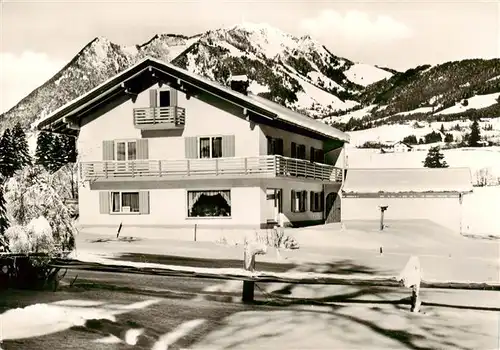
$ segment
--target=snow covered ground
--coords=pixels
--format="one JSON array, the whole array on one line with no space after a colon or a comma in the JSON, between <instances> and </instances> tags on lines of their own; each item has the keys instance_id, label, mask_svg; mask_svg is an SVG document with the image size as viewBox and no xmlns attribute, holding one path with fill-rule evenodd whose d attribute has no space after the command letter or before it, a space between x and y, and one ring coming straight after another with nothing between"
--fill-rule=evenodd
<instances>
[{"instance_id":1,"label":"snow covered ground","mask_svg":"<svg viewBox=\"0 0 500 350\"><path fill-rule=\"evenodd\" d=\"M371 65L357 63L351 67L344 73L347 78L351 81L355 83L363 86L367 86L380 80L390 78L393 74L387 71Z\"/></svg>"},{"instance_id":2,"label":"snow covered ground","mask_svg":"<svg viewBox=\"0 0 500 350\"><path fill-rule=\"evenodd\" d=\"M435 113L435 115L444 115L449 114L460 113L470 109L479 109L488 107L497 103L497 99L500 97L500 93L491 93L493 94L481 95L476 95L468 99L467 98L468 103L466 107L462 103L458 103L454 106L445 109L439 112Z\"/></svg>"}]
</instances>

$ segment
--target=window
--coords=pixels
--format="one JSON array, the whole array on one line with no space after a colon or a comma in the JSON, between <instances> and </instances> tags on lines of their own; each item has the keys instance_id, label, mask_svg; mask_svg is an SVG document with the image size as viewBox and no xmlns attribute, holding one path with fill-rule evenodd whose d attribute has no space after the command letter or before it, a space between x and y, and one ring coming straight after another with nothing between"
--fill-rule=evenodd
<instances>
[{"instance_id":1,"label":"window","mask_svg":"<svg viewBox=\"0 0 500 350\"><path fill-rule=\"evenodd\" d=\"M292 190L291 193L291 211L294 212L304 212L306 211L306 207L307 191L296 191Z\"/></svg>"},{"instance_id":2,"label":"window","mask_svg":"<svg viewBox=\"0 0 500 350\"><path fill-rule=\"evenodd\" d=\"M301 144L297 144L294 142L292 142L291 145L291 157L293 158L302 159L306 159L306 149L305 145Z\"/></svg>"},{"instance_id":3,"label":"window","mask_svg":"<svg viewBox=\"0 0 500 350\"><path fill-rule=\"evenodd\" d=\"M158 107L168 107L171 105L170 90L160 90L159 93L159 103Z\"/></svg>"},{"instance_id":4,"label":"window","mask_svg":"<svg viewBox=\"0 0 500 350\"><path fill-rule=\"evenodd\" d=\"M199 140L199 158L218 158L222 157L222 137L201 137Z\"/></svg>"},{"instance_id":5,"label":"window","mask_svg":"<svg viewBox=\"0 0 500 350\"><path fill-rule=\"evenodd\" d=\"M130 212L135 213L139 213L139 192L111 192L111 208L113 213L126 213Z\"/></svg>"},{"instance_id":6,"label":"window","mask_svg":"<svg viewBox=\"0 0 500 350\"><path fill-rule=\"evenodd\" d=\"M137 160L137 152L136 141L117 141L116 144L116 155L115 159L119 161Z\"/></svg>"},{"instance_id":7,"label":"window","mask_svg":"<svg viewBox=\"0 0 500 350\"><path fill-rule=\"evenodd\" d=\"M270 137L267 137L268 145L268 150L267 154L270 155L283 155L283 139Z\"/></svg>"},{"instance_id":8,"label":"window","mask_svg":"<svg viewBox=\"0 0 500 350\"><path fill-rule=\"evenodd\" d=\"M231 217L231 197L230 190L210 190L206 191L187 191L188 217Z\"/></svg>"},{"instance_id":9,"label":"window","mask_svg":"<svg viewBox=\"0 0 500 350\"><path fill-rule=\"evenodd\" d=\"M316 149L313 147L311 147L310 150L310 158L311 162L325 163L324 162L324 151L321 149Z\"/></svg>"},{"instance_id":10,"label":"window","mask_svg":"<svg viewBox=\"0 0 500 350\"><path fill-rule=\"evenodd\" d=\"M310 211L313 212L323 212L324 194L323 192L315 192L311 191L310 194Z\"/></svg>"}]
</instances>

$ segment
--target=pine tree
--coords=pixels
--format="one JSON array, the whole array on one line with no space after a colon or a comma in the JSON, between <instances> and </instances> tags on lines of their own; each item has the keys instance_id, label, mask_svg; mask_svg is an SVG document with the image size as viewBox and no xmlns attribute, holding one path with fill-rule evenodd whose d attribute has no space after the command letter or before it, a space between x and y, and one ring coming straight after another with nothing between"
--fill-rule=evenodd
<instances>
[{"instance_id":1,"label":"pine tree","mask_svg":"<svg viewBox=\"0 0 500 350\"><path fill-rule=\"evenodd\" d=\"M42 165L45 169L49 170L51 162L51 150L53 139L53 134L45 132L39 132L37 139L37 145L35 153L36 164Z\"/></svg>"},{"instance_id":2,"label":"pine tree","mask_svg":"<svg viewBox=\"0 0 500 350\"><path fill-rule=\"evenodd\" d=\"M17 123L13 130L13 140L16 150L19 168L15 170L23 169L23 167L32 163L32 161L26 136L26 134L22 127L20 123Z\"/></svg>"},{"instance_id":3,"label":"pine tree","mask_svg":"<svg viewBox=\"0 0 500 350\"><path fill-rule=\"evenodd\" d=\"M470 147L477 147L481 138L479 126L477 120L474 120L471 126L471 131L468 138L468 143Z\"/></svg>"},{"instance_id":4,"label":"pine tree","mask_svg":"<svg viewBox=\"0 0 500 350\"><path fill-rule=\"evenodd\" d=\"M444 155L441 152L439 146L435 146L430 148L426 157L423 163L424 163L424 167L431 168L446 168L449 166L448 165L444 159Z\"/></svg>"},{"instance_id":5,"label":"pine tree","mask_svg":"<svg viewBox=\"0 0 500 350\"><path fill-rule=\"evenodd\" d=\"M65 158L65 151L63 148L63 142L60 135L53 135L49 150L49 171L54 172L61 168L66 163Z\"/></svg>"},{"instance_id":6,"label":"pine tree","mask_svg":"<svg viewBox=\"0 0 500 350\"><path fill-rule=\"evenodd\" d=\"M19 163L17 158L16 149L13 141L12 134L10 129L6 129L0 140L0 174L7 178L12 177L14 173L19 167Z\"/></svg>"},{"instance_id":7,"label":"pine tree","mask_svg":"<svg viewBox=\"0 0 500 350\"><path fill-rule=\"evenodd\" d=\"M64 165L70 163L76 163L77 157L76 145L76 141L75 137L70 136L66 135L61 135L62 148L63 154Z\"/></svg>"},{"instance_id":8,"label":"pine tree","mask_svg":"<svg viewBox=\"0 0 500 350\"><path fill-rule=\"evenodd\" d=\"M444 126L445 125L441 124L440 131L441 133L445 134L445 131Z\"/></svg>"}]
</instances>

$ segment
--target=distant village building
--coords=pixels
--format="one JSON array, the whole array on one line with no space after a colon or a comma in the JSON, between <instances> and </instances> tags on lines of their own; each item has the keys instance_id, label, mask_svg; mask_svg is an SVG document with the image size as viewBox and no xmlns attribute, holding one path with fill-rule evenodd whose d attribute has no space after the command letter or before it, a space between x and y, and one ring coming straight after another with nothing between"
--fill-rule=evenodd
<instances>
[{"instance_id":1,"label":"distant village building","mask_svg":"<svg viewBox=\"0 0 500 350\"><path fill-rule=\"evenodd\" d=\"M407 169L348 169L345 182L342 191L342 220L378 220L380 216L380 206L389 206L384 213L386 220L405 220L412 219L427 220L451 229L457 232L461 232L463 195L473 192L473 188L470 168L453 168L433 169L409 168Z\"/></svg>"},{"instance_id":2,"label":"distant village building","mask_svg":"<svg viewBox=\"0 0 500 350\"><path fill-rule=\"evenodd\" d=\"M413 150L413 147L410 145L401 141L396 142L392 143L385 145L384 144L381 148L381 153L394 153L409 152Z\"/></svg>"}]
</instances>

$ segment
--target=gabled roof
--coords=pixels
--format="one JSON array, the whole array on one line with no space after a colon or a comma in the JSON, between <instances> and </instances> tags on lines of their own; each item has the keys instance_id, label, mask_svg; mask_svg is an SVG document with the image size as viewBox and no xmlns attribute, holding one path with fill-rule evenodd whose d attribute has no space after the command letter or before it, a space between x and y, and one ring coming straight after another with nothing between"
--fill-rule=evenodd
<instances>
[{"instance_id":1,"label":"gabled roof","mask_svg":"<svg viewBox=\"0 0 500 350\"><path fill-rule=\"evenodd\" d=\"M395 146L399 144L402 144L410 148L412 148L414 147L409 144L402 141L398 141L396 142L391 146Z\"/></svg>"},{"instance_id":2,"label":"gabled roof","mask_svg":"<svg viewBox=\"0 0 500 350\"><path fill-rule=\"evenodd\" d=\"M439 193L467 193L473 191L471 172L469 168L416 168L394 169L381 169L348 169L345 182L343 188L343 193L363 193L365 194L382 192L387 193L424 193L428 192Z\"/></svg>"},{"instance_id":3,"label":"gabled roof","mask_svg":"<svg viewBox=\"0 0 500 350\"><path fill-rule=\"evenodd\" d=\"M182 91L186 89L190 91L207 93L245 109L250 117L261 123L269 123L278 127L290 127L302 130L324 139L334 139L349 142L349 135L322 122L293 111L280 105L251 94L245 95L220 84L168 63L151 58L146 58L103 83L81 96L60 107L38 123L37 130L51 130L55 132L71 132L68 125L72 123L78 123L79 119L97 109L103 104L115 100L126 100L160 82L167 83Z\"/></svg>"}]
</instances>

